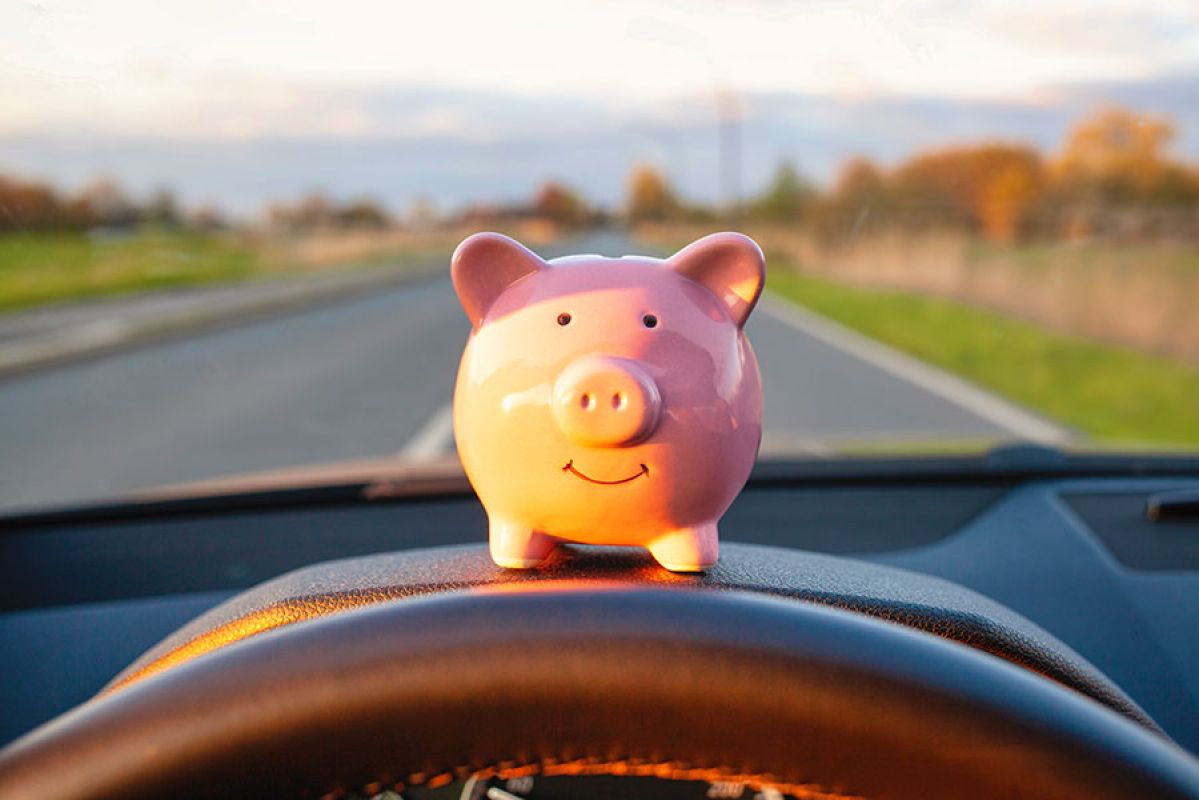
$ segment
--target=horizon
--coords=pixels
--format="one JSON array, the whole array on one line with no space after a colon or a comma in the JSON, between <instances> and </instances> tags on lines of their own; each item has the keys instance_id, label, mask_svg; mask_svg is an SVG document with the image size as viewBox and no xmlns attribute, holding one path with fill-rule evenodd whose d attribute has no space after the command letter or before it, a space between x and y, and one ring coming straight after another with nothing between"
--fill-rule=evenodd
<instances>
[{"instance_id":1,"label":"horizon","mask_svg":"<svg viewBox=\"0 0 1199 800\"><path fill-rule=\"evenodd\" d=\"M212 204L242 216L313 190L339 200L368 195L398 213L422 196L446 212L473 203L509 203L526 198L544 181L564 182L600 206L616 206L633 163L654 163L687 198L720 203L729 192L718 153L721 120L738 118L736 160L742 197L759 189L783 160L819 183L826 183L845 159L862 154L886 165L928 148L995 139L1027 143L1046 153L1060 149L1070 124L1104 106L1119 105L1176 122L1175 153L1193 163L1199 143L1199 7L1175 0L1130 9L1115 1L994 4L978 1L948 8L933 1L879 9L867 2L666 5L641 2L551 4L522 0L497 8L436 6L412 15L391 6L350 1L330 15L315 1L279 8L224 0L198 8L167 9L136 0L91 13L88 3L28 2L0 10L0 28L11 32L0 67L0 171L73 189L105 175L137 195L168 187L188 206Z\"/></svg>"}]
</instances>

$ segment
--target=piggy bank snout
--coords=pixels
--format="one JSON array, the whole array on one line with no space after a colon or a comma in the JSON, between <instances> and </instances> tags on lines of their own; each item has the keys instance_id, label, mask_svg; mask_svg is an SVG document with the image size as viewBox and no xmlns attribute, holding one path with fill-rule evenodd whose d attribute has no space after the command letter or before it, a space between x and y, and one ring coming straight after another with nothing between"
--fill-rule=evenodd
<instances>
[{"instance_id":1,"label":"piggy bank snout","mask_svg":"<svg viewBox=\"0 0 1199 800\"><path fill-rule=\"evenodd\" d=\"M617 447L633 444L650 435L656 427L661 409L661 399L657 385L637 362L613 357L591 356L572 362L559 376L554 386L553 401L554 415L559 426L569 439L578 444L593 447Z\"/></svg>"}]
</instances>

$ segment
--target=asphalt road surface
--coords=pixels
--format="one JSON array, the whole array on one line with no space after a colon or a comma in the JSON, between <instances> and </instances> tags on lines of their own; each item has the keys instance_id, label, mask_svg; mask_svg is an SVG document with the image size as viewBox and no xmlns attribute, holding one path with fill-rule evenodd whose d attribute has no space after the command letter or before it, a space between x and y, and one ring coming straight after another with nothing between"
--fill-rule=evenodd
<instances>
[{"instance_id":1,"label":"asphalt road surface","mask_svg":"<svg viewBox=\"0 0 1199 800\"><path fill-rule=\"evenodd\" d=\"M145 487L288 466L387 455L420 459L453 451L449 408L457 362L469 327L446 276L288 315L125 351L0 382L0 507L114 497ZM747 329L762 366L766 391L764 455L819 455L881 443L952 441L980 443L1013 438L1053 440L1063 432L978 389L779 302L766 301L756 311ZM642 250L617 234L606 234L573 243L566 251L619 255Z\"/></svg>"}]
</instances>

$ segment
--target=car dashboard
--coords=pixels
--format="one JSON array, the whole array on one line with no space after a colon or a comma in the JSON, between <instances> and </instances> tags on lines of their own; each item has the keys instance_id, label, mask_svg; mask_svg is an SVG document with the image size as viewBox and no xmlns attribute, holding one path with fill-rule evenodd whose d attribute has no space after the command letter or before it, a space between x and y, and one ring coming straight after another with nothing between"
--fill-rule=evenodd
<instances>
[{"instance_id":1,"label":"car dashboard","mask_svg":"<svg viewBox=\"0 0 1199 800\"><path fill-rule=\"evenodd\" d=\"M1192 459L1061 458L1035 450L962 458L763 462L720 525L724 542L785 548L908 570L959 584L1023 616L1072 648L1119 687L1180 745L1199 754L1199 540L1199 519L1191 516L1150 520L1144 511L1150 499L1164 492L1199 490L1199 465ZM177 629L252 586L297 569L333 560L484 541L487 518L463 477L454 474L171 498L16 514L0 519L0 705L0 742L7 742L96 694L140 656ZM672 791L712 788L701 780L674 784ZM462 786L442 790L427 796L464 796ZM492 775L480 784L506 792Z\"/></svg>"}]
</instances>

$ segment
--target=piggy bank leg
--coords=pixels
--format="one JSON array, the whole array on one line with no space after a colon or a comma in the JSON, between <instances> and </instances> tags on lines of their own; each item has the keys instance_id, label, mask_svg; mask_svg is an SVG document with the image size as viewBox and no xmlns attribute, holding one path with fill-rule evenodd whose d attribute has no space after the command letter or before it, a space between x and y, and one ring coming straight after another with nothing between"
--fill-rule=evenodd
<instances>
[{"instance_id":1,"label":"piggy bank leg","mask_svg":"<svg viewBox=\"0 0 1199 800\"><path fill-rule=\"evenodd\" d=\"M715 564L718 558L718 542L717 525L713 522L690 528L677 529L660 536L648 545L649 552L661 566L673 572L697 572L702 571Z\"/></svg>"},{"instance_id":2,"label":"piggy bank leg","mask_svg":"<svg viewBox=\"0 0 1199 800\"><path fill-rule=\"evenodd\" d=\"M489 537L490 551L493 561L499 566L512 569L524 569L534 567L543 561L552 551L556 545L556 540L544 534L532 530L527 526L507 520L492 517L489 521Z\"/></svg>"}]
</instances>

